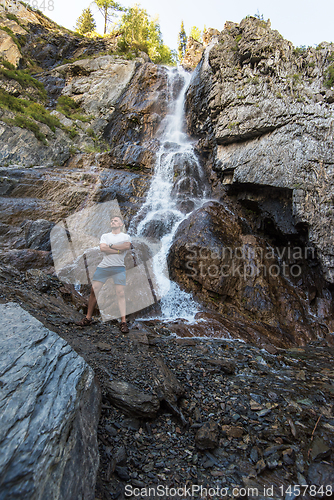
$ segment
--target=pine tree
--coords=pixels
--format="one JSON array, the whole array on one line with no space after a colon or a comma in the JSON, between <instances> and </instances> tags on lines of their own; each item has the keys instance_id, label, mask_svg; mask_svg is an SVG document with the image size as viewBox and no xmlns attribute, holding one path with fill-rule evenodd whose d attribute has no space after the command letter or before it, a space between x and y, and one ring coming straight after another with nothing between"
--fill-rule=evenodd
<instances>
[{"instance_id":1,"label":"pine tree","mask_svg":"<svg viewBox=\"0 0 334 500\"><path fill-rule=\"evenodd\" d=\"M90 8L85 8L87 9L84 9L81 15L77 20L75 30L81 34L84 34L89 33L95 30L96 26L96 24Z\"/></svg>"},{"instance_id":2,"label":"pine tree","mask_svg":"<svg viewBox=\"0 0 334 500\"><path fill-rule=\"evenodd\" d=\"M108 20L109 22L111 18L115 16L115 12L119 12L127 10L126 9L118 3L113 0L95 0L95 3L104 17L104 34L106 34Z\"/></svg>"},{"instance_id":3,"label":"pine tree","mask_svg":"<svg viewBox=\"0 0 334 500\"><path fill-rule=\"evenodd\" d=\"M184 26L183 20L182 19L180 30L178 37L178 54L180 62L183 58L184 58L186 49L187 42L187 38Z\"/></svg>"}]
</instances>

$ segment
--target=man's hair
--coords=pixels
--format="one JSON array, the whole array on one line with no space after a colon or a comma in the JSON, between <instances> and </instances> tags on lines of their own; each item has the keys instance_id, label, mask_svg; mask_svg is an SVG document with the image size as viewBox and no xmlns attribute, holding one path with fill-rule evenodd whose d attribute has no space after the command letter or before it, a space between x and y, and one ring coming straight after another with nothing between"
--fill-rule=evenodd
<instances>
[{"instance_id":1,"label":"man's hair","mask_svg":"<svg viewBox=\"0 0 334 500\"><path fill-rule=\"evenodd\" d=\"M111 220L112 219L115 217L119 218L124 225L124 220L121 215L117 214L112 214L111 216Z\"/></svg>"},{"instance_id":2,"label":"man's hair","mask_svg":"<svg viewBox=\"0 0 334 500\"><path fill-rule=\"evenodd\" d=\"M126 233L126 231L123 217L121 215L117 214L112 214L111 217L112 220L115 217L119 218L121 221L123 225L121 229L121 232Z\"/></svg>"}]
</instances>

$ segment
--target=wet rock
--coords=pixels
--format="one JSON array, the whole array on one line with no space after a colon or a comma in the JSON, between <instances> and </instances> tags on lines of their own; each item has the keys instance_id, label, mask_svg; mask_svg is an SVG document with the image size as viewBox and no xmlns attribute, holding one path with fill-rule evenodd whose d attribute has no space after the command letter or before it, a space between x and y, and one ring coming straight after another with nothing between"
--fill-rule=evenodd
<instances>
[{"instance_id":1,"label":"wet rock","mask_svg":"<svg viewBox=\"0 0 334 500\"><path fill-rule=\"evenodd\" d=\"M156 370L154 372L155 388L159 397L160 401L164 401L171 411L180 418L183 424L186 425L187 423L184 417L182 412L177 403L179 398L185 394L185 391L171 370L167 366L162 358L159 357L155 359Z\"/></svg>"},{"instance_id":2,"label":"wet rock","mask_svg":"<svg viewBox=\"0 0 334 500\"><path fill-rule=\"evenodd\" d=\"M259 237L244 233L243 225L237 215L232 213L227 206L216 202L208 202L194 212L178 226L168 257L172 278L179 282L186 290L192 292L209 307L224 315L234 319L231 331L225 320L212 316L219 323L225 322L225 336L231 335L238 338L237 327L239 319L245 321L249 326L245 325L244 332L239 331L240 338L250 340L251 329L255 329L254 338L267 337L270 342L279 347L288 347L292 339L297 343L302 344L322 334L322 326L324 319L320 317L316 334L314 320L309 315L309 310L301 291L292 286L290 278L282 272L277 255L269 252L265 240ZM269 269L279 270L274 277ZM194 326L194 330L205 326L200 324ZM249 319L256 321L256 325L250 325ZM331 315L326 321L331 325Z\"/></svg>"},{"instance_id":3,"label":"wet rock","mask_svg":"<svg viewBox=\"0 0 334 500\"><path fill-rule=\"evenodd\" d=\"M25 233L26 243L26 247L31 249L49 251L51 250L50 235L51 231L55 224L49 221L41 219L34 221L29 221L22 227Z\"/></svg>"},{"instance_id":4,"label":"wet rock","mask_svg":"<svg viewBox=\"0 0 334 500\"><path fill-rule=\"evenodd\" d=\"M47 496L51 498L61 498L60 491L65 491L70 498L78 498L95 499L94 488L99 461L97 441L97 426L99 415L100 392L92 370L58 335L48 330L38 321L17 305L10 304L0 305L2 321L1 331L3 350L1 359L2 405L2 445L6 446L0 453L2 494L7 498L41 498Z\"/></svg>"},{"instance_id":5,"label":"wet rock","mask_svg":"<svg viewBox=\"0 0 334 500\"><path fill-rule=\"evenodd\" d=\"M113 459L114 459L116 464L123 465L125 465L127 458L127 456L126 451L124 446L123 446L116 449L113 454Z\"/></svg>"},{"instance_id":6,"label":"wet rock","mask_svg":"<svg viewBox=\"0 0 334 500\"><path fill-rule=\"evenodd\" d=\"M135 143L140 141L153 139L162 119L165 115L167 111L167 74L165 68L151 63L144 63L138 69L131 81L131 85L125 91L118 102L114 112L104 132L104 136L113 148L122 143Z\"/></svg>"},{"instance_id":7,"label":"wet rock","mask_svg":"<svg viewBox=\"0 0 334 500\"><path fill-rule=\"evenodd\" d=\"M128 471L126 467L116 466L115 471L119 477L121 479L124 481L129 481L130 477Z\"/></svg>"},{"instance_id":8,"label":"wet rock","mask_svg":"<svg viewBox=\"0 0 334 500\"><path fill-rule=\"evenodd\" d=\"M203 450L208 449L212 449L217 447L219 442L219 429L217 423L213 421L205 422L197 432L195 438L197 448Z\"/></svg>"},{"instance_id":9,"label":"wet rock","mask_svg":"<svg viewBox=\"0 0 334 500\"><path fill-rule=\"evenodd\" d=\"M31 269L48 269L53 266L53 262L51 252L43 251L39 250L25 249L20 250L12 250L7 252L0 255L0 262L3 264L9 264L16 268L17 270L21 271L25 271Z\"/></svg>"},{"instance_id":10,"label":"wet rock","mask_svg":"<svg viewBox=\"0 0 334 500\"><path fill-rule=\"evenodd\" d=\"M144 418L154 418L160 406L159 400L156 396L142 392L135 386L124 381L110 380L106 385L108 391L107 396L112 404L127 414L134 414Z\"/></svg>"}]
</instances>

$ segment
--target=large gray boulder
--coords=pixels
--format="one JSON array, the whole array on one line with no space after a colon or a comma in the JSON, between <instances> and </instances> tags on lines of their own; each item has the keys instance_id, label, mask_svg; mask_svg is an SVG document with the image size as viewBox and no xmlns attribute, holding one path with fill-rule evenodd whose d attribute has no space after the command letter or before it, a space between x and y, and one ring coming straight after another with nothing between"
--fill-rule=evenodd
<instances>
[{"instance_id":1,"label":"large gray boulder","mask_svg":"<svg viewBox=\"0 0 334 500\"><path fill-rule=\"evenodd\" d=\"M46 499L94 499L95 482L99 461L97 438L97 425L99 417L100 391L92 370L82 358L72 350L70 346L56 334L48 330L38 321L16 304L9 303L0 306L2 321L0 333L2 355L0 361L0 384L1 388L0 403L1 414L0 435L0 499Z\"/></svg>"}]
</instances>

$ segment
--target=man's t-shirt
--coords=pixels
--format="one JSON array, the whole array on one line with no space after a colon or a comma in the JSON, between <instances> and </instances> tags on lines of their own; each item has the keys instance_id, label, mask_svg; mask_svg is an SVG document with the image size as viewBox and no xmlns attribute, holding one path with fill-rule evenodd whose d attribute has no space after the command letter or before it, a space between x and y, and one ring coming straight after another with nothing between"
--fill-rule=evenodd
<instances>
[{"instance_id":1,"label":"man's t-shirt","mask_svg":"<svg viewBox=\"0 0 334 500\"><path fill-rule=\"evenodd\" d=\"M101 262L98 266L100 268L104 268L112 266L124 266L124 259L126 252L122 251L124 252L117 254L106 254ZM101 236L100 243L104 243L108 245L111 244L120 244L126 242L131 242L131 239L129 235L121 232L117 234L111 233L106 233Z\"/></svg>"}]
</instances>

